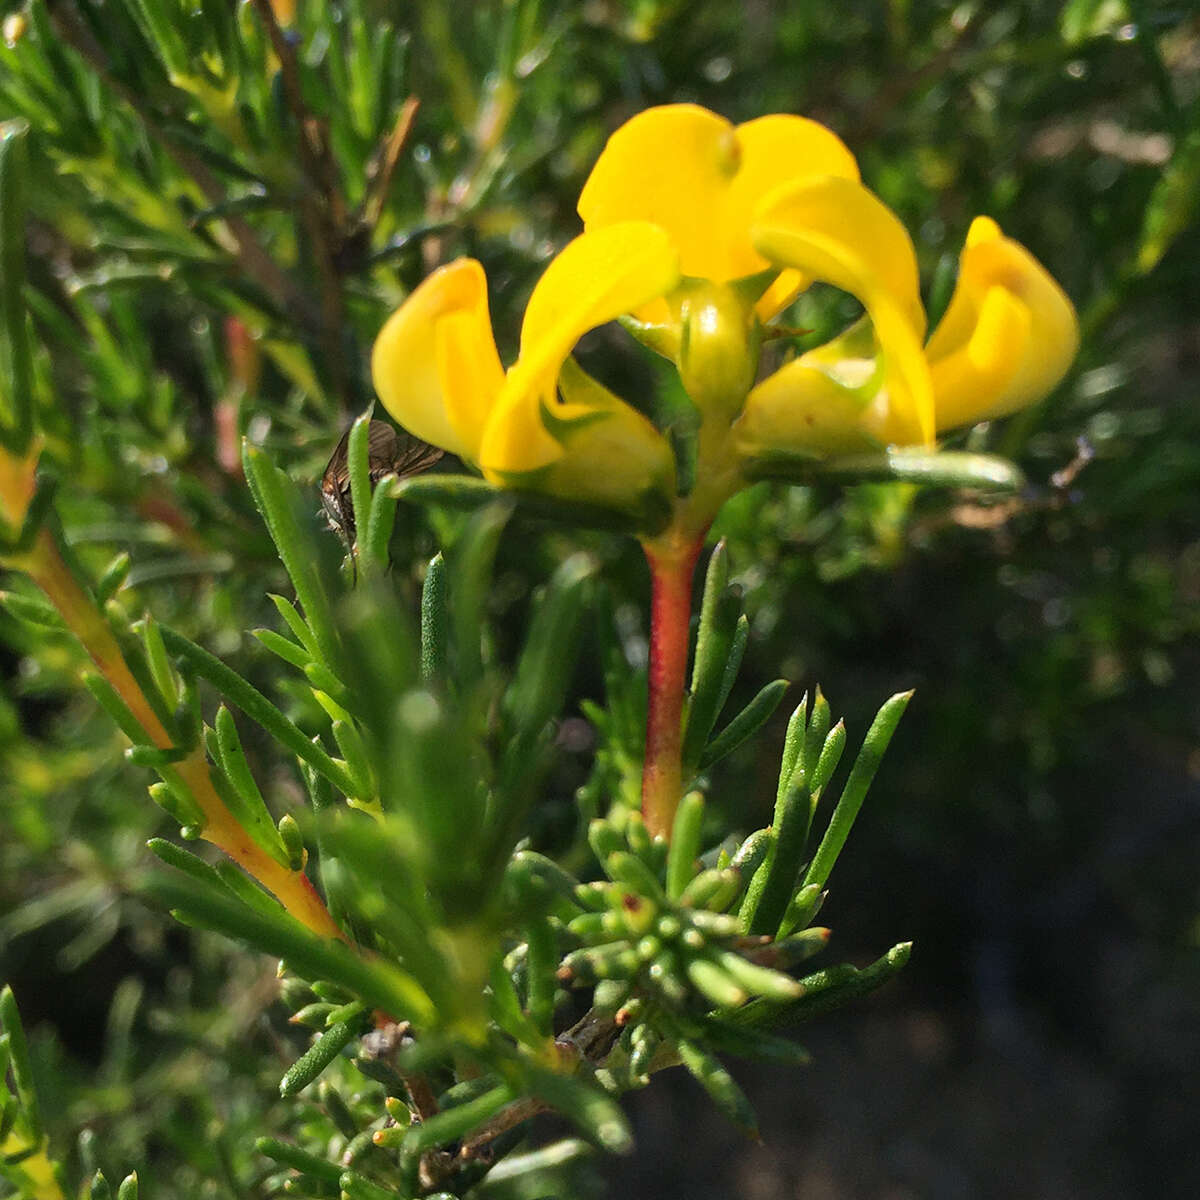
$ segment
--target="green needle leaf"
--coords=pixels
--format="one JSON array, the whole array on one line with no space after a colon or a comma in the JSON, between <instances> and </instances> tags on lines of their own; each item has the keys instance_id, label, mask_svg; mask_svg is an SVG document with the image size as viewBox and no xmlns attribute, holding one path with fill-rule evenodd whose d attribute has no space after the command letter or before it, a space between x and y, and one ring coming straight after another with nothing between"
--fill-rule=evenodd
<instances>
[{"instance_id":1,"label":"green needle leaf","mask_svg":"<svg viewBox=\"0 0 1200 1200\"><path fill-rule=\"evenodd\" d=\"M147 842L147 847L165 864L188 875L202 884L208 886L219 884L219 877L212 866L197 856L167 840L154 837Z\"/></svg>"},{"instance_id":2,"label":"green needle leaf","mask_svg":"<svg viewBox=\"0 0 1200 1200\"><path fill-rule=\"evenodd\" d=\"M454 645L459 686L465 690L472 688L482 675L483 665L481 647L485 607L491 586L493 565L500 538L512 512L512 504L499 501L475 514L453 549L449 563L449 591L453 601Z\"/></svg>"},{"instance_id":3,"label":"green needle leaf","mask_svg":"<svg viewBox=\"0 0 1200 1200\"><path fill-rule=\"evenodd\" d=\"M557 1111L574 1122L588 1139L610 1153L625 1154L632 1150L633 1139L625 1117L617 1103L591 1083L541 1069L530 1064L524 1067L528 1088Z\"/></svg>"},{"instance_id":4,"label":"green needle leaf","mask_svg":"<svg viewBox=\"0 0 1200 1200\"><path fill-rule=\"evenodd\" d=\"M0 326L4 335L0 341L6 386L0 389L7 412L0 411L0 434L11 453L22 455L28 449L33 432L33 368L26 322L27 318L23 291L26 277L25 244L28 124L23 121L0 122Z\"/></svg>"},{"instance_id":5,"label":"green needle leaf","mask_svg":"<svg viewBox=\"0 0 1200 1200\"><path fill-rule=\"evenodd\" d=\"M818 479L834 482L903 481L938 487L975 489L1013 493L1021 491L1025 485L1024 476L1015 464L1000 457L961 451L926 452L921 450L893 449L877 455L850 456L819 461L809 457L775 454L747 463L744 470L748 480L773 479L794 483L811 483Z\"/></svg>"},{"instance_id":6,"label":"green needle leaf","mask_svg":"<svg viewBox=\"0 0 1200 1200\"><path fill-rule=\"evenodd\" d=\"M270 916L248 909L224 889L214 890L186 876L170 877L154 875L141 882L140 890L166 908L178 911L192 922L242 940L268 954L285 960L296 972L309 979L325 979L340 984L373 1008L379 1008L396 1019L408 1019L423 1025L431 1020L435 1012L424 989L409 975L382 961L369 959L340 942L318 938L281 909Z\"/></svg>"},{"instance_id":7,"label":"green needle leaf","mask_svg":"<svg viewBox=\"0 0 1200 1200\"><path fill-rule=\"evenodd\" d=\"M786 732L777 789L776 807L781 804L786 791L791 782L793 774L803 748L808 720L808 695L806 691L789 720Z\"/></svg>"},{"instance_id":8,"label":"green needle leaf","mask_svg":"<svg viewBox=\"0 0 1200 1200\"><path fill-rule=\"evenodd\" d=\"M588 555L576 554L567 559L555 572L543 595L531 622L528 634L507 699L506 706L515 731L536 734L560 711L574 664L574 642L584 610L585 587L595 572L595 562Z\"/></svg>"},{"instance_id":9,"label":"green needle leaf","mask_svg":"<svg viewBox=\"0 0 1200 1200\"><path fill-rule=\"evenodd\" d=\"M509 1084L503 1083L473 1099L438 1113L425 1121L410 1128L403 1140L402 1153L406 1157L419 1155L427 1150L459 1140L466 1134L492 1117L515 1097Z\"/></svg>"},{"instance_id":10,"label":"green needle leaf","mask_svg":"<svg viewBox=\"0 0 1200 1200\"><path fill-rule=\"evenodd\" d=\"M685 968L686 974L695 988L714 1005L721 1008L735 1008L746 1001L748 993L722 966L708 958L694 957L687 962Z\"/></svg>"},{"instance_id":11,"label":"green needle leaf","mask_svg":"<svg viewBox=\"0 0 1200 1200\"><path fill-rule=\"evenodd\" d=\"M389 545L395 522L399 498L387 488L379 486L372 495L364 533L360 541L359 552L360 561L366 569L385 570L389 564Z\"/></svg>"},{"instance_id":12,"label":"green needle leaf","mask_svg":"<svg viewBox=\"0 0 1200 1200\"><path fill-rule=\"evenodd\" d=\"M799 999L782 1006L764 998L751 1001L736 1011L725 1015L723 1019L737 1025L779 1024L809 1020L834 1010L879 988L902 969L910 957L912 942L899 943L869 966L860 970L847 964L833 966L804 977L798 981L804 988L804 993Z\"/></svg>"},{"instance_id":13,"label":"green needle leaf","mask_svg":"<svg viewBox=\"0 0 1200 1200\"><path fill-rule=\"evenodd\" d=\"M280 1096L285 1098L294 1095L320 1076L330 1064L352 1040L362 1032L366 1025L365 1014L360 1014L357 1018L347 1021L336 1022L323 1033L310 1048L284 1075L279 1085Z\"/></svg>"},{"instance_id":14,"label":"green needle leaf","mask_svg":"<svg viewBox=\"0 0 1200 1200\"><path fill-rule=\"evenodd\" d=\"M252 630L252 635L274 654L303 672L313 661L307 650L272 630L264 629Z\"/></svg>"},{"instance_id":15,"label":"green needle leaf","mask_svg":"<svg viewBox=\"0 0 1200 1200\"><path fill-rule=\"evenodd\" d=\"M0 593L0 605L13 616L19 620L36 628L60 632L66 630L67 626L59 612L51 605L39 597L6 591Z\"/></svg>"},{"instance_id":16,"label":"green needle leaf","mask_svg":"<svg viewBox=\"0 0 1200 1200\"><path fill-rule=\"evenodd\" d=\"M421 609L421 676L426 681L446 677L449 662L450 620L447 599L447 575L444 557L440 552L429 562L422 590Z\"/></svg>"},{"instance_id":17,"label":"green needle leaf","mask_svg":"<svg viewBox=\"0 0 1200 1200\"><path fill-rule=\"evenodd\" d=\"M272 464L266 453L246 442L243 446L243 466L254 497L294 587L322 659L328 666L340 661L339 646L329 602L309 531L301 522L300 515L304 508L293 480Z\"/></svg>"},{"instance_id":18,"label":"green needle leaf","mask_svg":"<svg viewBox=\"0 0 1200 1200\"><path fill-rule=\"evenodd\" d=\"M782 802L776 806L772 827L773 839L765 859L752 880L741 915L747 931L752 934L774 934L785 914L789 902L794 892L797 877L804 855L811 813L811 797L803 765L798 763Z\"/></svg>"},{"instance_id":19,"label":"green needle leaf","mask_svg":"<svg viewBox=\"0 0 1200 1200\"><path fill-rule=\"evenodd\" d=\"M351 1200L398 1200L399 1193L391 1189L380 1186L354 1171L343 1171L339 1177L339 1185L344 1196Z\"/></svg>"},{"instance_id":20,"label":"green needle leaf","mask_svg":"<svg viewBox=\"0 0 1200 1200\"><path fill-rule=\"evenodd\" d=\"M369 444L371 413L367 412L355 419L350 429L347 447L347 466L351 487L351 498L353 509L361 521L370 511L372 498L369 456Z\"/></svg>"},{"instance_id":21,"label":"green needle leaf","mask_svg":"<svg viewBox=\"0 0 1200 1200\"><path fill-rule=\"evenodd\" d=\"M277 830L275 821L250 770L232 714L225 705L221 705L216 714L214 739L219 756L218 761L232 789L236 803L233 807L234 815L258 845L282 865L287 865L288 855Z\"/></svg>"},{"instance_id":22,"label":"green needle leaf","mask_svg":"<svg viewBox=\"0 0 1200 1200\"><path fill-rule=\"evenodd\" d=\"M722 686L741 612L741 590L728 587L728 557L723 539L715 548L707 566L693 665L683 747L683 761L686 773L700 758L705 744L719 714Z\"/></svg>"},{"instance_id":23,"label":"green needle leaf","mask_svg":"<svg viewBox=\"0 0 1200 1200\"><path fill-rule=\"evenodd\" d=\"M343 1171L341 1166L311 1154L291 1144L269 1137L260 1137L255 1142L255 1148L259 1153L301 1173L332 1184L338 1184Z\"/></svg>"},{"instance_id":24,"label":"green needle leaf","mask_svg":"<svg viewBox=\"0 0 1200 1200\"><path fill-rule=\"evenodd\" d=\"M785 1001L799 998L804 992L803 984L780 972L751 962L731 951L722 951L717 954L717 962L735 982L749 993L778 1001Z\"/></svg>"},{"instance_id":25,"label":"green needle leaf","mask_svg":"<svg viewBox=\"0 0 1200 1200\"><path fill-rule=\"evenodd\" d=\"M530 1018L539 1030L548 1037L551 1033L557 988L556 971L559 961L554 929L545 917L534 917L526 925L527 956L527 1006Z\"/></svg>"},{"instance_id":26,"label":"green needle leaf","mask_svg":"<svg viewBox=\"0 0 1200 1200\"><path fill-rule=\"evenodd\" d=\"M702 827L705 807L703 794L691 791L683 799L676 813L668 854L666 873L667 894L670 899L678 900L696 872L696 864L700 851Z\"/></svg>"},{"instance_id":27,"label":"green needle leaf","mask_svg":"<svg viewBox=\"0 0 1200 1200\"><path fill-rule=\"evenodd\" d=\"M838 765L845 748L847 737L844 723L840 720L826 737L813 772L812 789L814 801L819 797Z\"/></svg>"},{"instance_id":28,"label":"green needle leaf","mask_svg":"<svg viewBox=\"0 0 1200 1200\"><path fill-rule=\"evenodd\" d=\"M813 778L818 757L830 728L832 718L829 704L818 685L815 691L812 707L801 750L800 760L808 778Z\"/></svg>"},{"instance_id":29,"label":"green needle leaf","mask_svg":"<svg viewBox=\"0 0 1200 1200\"><path fill-rule=\"evenodd\" d=\"M278 594L269 593L268 596L296 639L308 652L310 658L318 657L319 651L311 630L293 603Z\"/></svg>"},{"instance_id":30,"label":"green needle leaf","mask_svg":"<svg viewBox=\"0 0 1200 1200\"><path fill-rule=\"evenodd\" d=\"M134 745L146 745L148 736L145 731L108 680L98 674L88 671L83 674L83 681L86 688L119 728Z\"/></svg>"},{"instance_id":31,"label":"green needle leaf","mask_svg":"<svg viewBox=\"0 0 1200 1200\"><path fill-rule=\"evenodd\" d=\"M717 1018L707 1017L700 1022L698 1036L703 1038L706 1044L723 1053L789 1067L801 1067L810 1064L812 1056L804 1047L787 1038L748 1026L731 1024Z\"/></svg>"},{"instance_id":32,"label":"green needle leaf","mask_svg":"<svg viewBox=\"0 0 1200 1200\"><path fill-rule=\"evenodd\" d=\"M7 1055L18 1100L22 1108L29 1140L34 1145L40 1144L42 1136L42 1126L26 1039L15 998L11 988L6 985L0 991L0 1025L7 1040Z\"/></svg>"},{"instance_id":33,"label":"green needle leaf","mask_svg":"<svg viewBox=\"0 0 1200 1200\"><path fill-rule=\"evenodd\" d=\"M339 765L250 683L203 648L165 626L161 634L171 654L184 659L198 675L208 680L223 695L297 756L327 778L347 796L355 796L355 783L347 770Z\"/></svg>"},{"instance_id":34,"label":"green needle leaf","mask_svg":"<svg viewBox=\"0 0 1200 1200\"><path fill-rule=\"evenodd\" d=\"M676 1047L684 1066L702 1086L720 1110L739 1128L754 1138L758 1138L757 1118L746 1097L729 1073L714 1056L696 1042L691 1040L679 1039Z\"/></svg>"},{"instance_id":35,"label":"green needle leaf","mask_svg":"<svg viewBox=\"0 0 1200 1200\"><path fill-rule=\"evenodd\" d=\"M913 693L909 691L892 696L880 709L865 738L822 840L804 878L804 885L824 886L843 847L888 745Z\"/></svg>"},{"instance_id":36,"label":"green needle leaf","mask_svg":"<svg viewBox=\"0 0 1200 1200\"><path fill-rule=\"evenodd\" d=\"M764 686L750 702L705 748L698 763L699 769L705 770L731 753L756 733L771 717L790 685L786 679L777 679Z\"/></svg>"}]
</instances>

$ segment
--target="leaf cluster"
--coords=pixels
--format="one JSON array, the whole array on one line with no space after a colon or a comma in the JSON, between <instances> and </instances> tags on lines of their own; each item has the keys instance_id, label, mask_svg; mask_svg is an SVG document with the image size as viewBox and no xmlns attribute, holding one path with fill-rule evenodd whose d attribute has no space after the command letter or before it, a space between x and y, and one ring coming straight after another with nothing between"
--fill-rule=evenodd
<instances>
[{"instance_id":1,"label":"leaf cluster","mask_svg":"<svg viewBox=\"0 0 1200 1200\"><path fill-rule=\"evenodd\" d=\"M311 804L272 824L226 706L202 735L223 797L261 849L296 868L314 852L315 871L347 943L315 936L230 864L208 862L162 839L150 846L173 872L146 878L142 890L187 924L221 933L277 957L293 1022L318 1031L313 1044L281 1077L281 1096L297 1096L351 1051L360 1074L384 1091L352 1121L339 1109L345 1141L341 1162L319 1167L310 1150L267 1139L259 1148L285 1166L354 1195L390 1188L400 1196L483 1187L494 1164L517 1148L528 1116L550 1107L573 1119L586 1139L610 1151L629 1148L629 1131L614 1098L680 1061L738 1124L753 1130L751 1108L716 1055L731 1052L801 1063L805 1051L763 1027L835 1006L888 978L908 957L902 945L864 973L845 966L796 979L790 971L826 946L829 930L811 927L826 881L908 697L887 703L864 743L815 853L807 848L811 820L846 743L822 696L795 710L785 746L775 821L735 849L705 848L705 803L697 791L681 806L671 843L650 838L638 815L619 803L590 826L587 839L605 878L587 882L523 843L573 669L573 647L591 589L592 566L582 555L566 559L536 601L516 663L503 670L488 651L486 601L507 508L482 508L464 523L456 543L426 569L419 631L398 603L368 532L400 498L386 482L363 492L370 512L354 571L328 578L312 569L311 531L293 484L262 453L247 449L245 471L300 602L275 601L290 636L259 634L287 667L299 672L328 722L312 739L244 678L180 634L152 627L146 658L155 679L207 683L297 759ZM744 647L745 624L720 546L709 565L689 706L689 763L702 771L762 725L780 697L776 686L709 739ZM351 480L368 472L365 438L350 437ZM591 996L585 1015L564 1026L571 993ZM203 816L173 809L188 831L203 833ZM172 754L148 760L166 779Z\"/></svg>"}]
</instances>

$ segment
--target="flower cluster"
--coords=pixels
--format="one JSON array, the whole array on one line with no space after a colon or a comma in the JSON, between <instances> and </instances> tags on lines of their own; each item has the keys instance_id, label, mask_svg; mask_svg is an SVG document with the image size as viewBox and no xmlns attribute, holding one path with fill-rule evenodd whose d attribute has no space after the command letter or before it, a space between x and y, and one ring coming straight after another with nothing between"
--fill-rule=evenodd
<instances>
[{"instance_id":1,"label":"flower cluster","mask_svg":"<svg viewBox=\"0 0 1200 1200\"><path fill-rule=\"evenodd\" d=\"M928 340L914 245L899 219L862 183L854 156L829 129L799 116L770 115L736 127L709 111L687 104L650 109L633 118L612 136L583 188L578 207L585 230L553 259L535 287L525 312L517 361L504 370L491 332L484 272L476 260L459 258L428 277L384 326L372 356L375 385L386 408L410 431L476 465L491 482L639 512L650 498L676 507L676 523L699 531L749 475L748 467L781 456L821 458L894 446L931 446L940 431L1013 411L1044 397L1063 377L1078 347L1078 327L1072 304L1042 266L986 216L971 224L949 308ZM675 365L698 416L698 465L695 487L684 503L677 496L676 463L669 438L640 412L586 374L570 355L585 332L615 319ZM840 335L760 379L760 349L771 323L800 292L820 280L859 299L865 315Z\"/></svg>"}]
</instances>

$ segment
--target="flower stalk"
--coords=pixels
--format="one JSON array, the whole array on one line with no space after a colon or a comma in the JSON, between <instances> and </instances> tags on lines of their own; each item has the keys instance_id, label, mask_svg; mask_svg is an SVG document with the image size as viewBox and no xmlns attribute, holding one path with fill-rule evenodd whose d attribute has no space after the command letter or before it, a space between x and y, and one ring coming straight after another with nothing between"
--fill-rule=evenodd
<instances>
[{"instance_id":1,"label":"flower stalk","mask_svg":"<svg viewBox=\"0 0 1200 1200\"><path fill-rule=\"evenodd\" d=\"M669 837L682 793L682 730L693 576L704 536L690 537L671 531L656 540L643 543L652 579L646 741L642 783L642 813L650 835Z\"/></svg>"}]
</instances>

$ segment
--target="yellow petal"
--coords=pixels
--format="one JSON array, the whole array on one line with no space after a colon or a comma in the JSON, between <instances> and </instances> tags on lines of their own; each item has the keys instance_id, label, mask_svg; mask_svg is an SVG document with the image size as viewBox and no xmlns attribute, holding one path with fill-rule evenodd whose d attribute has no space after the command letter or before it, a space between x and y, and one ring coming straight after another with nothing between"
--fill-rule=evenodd
<instances>
[{"instance_id":1,"label":"yellow petal","mask_svg":"<svg viewBox=\"0 0 1200 1200\"><path fill-rule=\"evenodd\" d=\"M679 253L683 273L713 279L726 279L726 255L721 232L714 227L714 214L720 211L721 199L739 165L739 152L733 126L728 121L698 106L685 104L651 108L632 118L612 135L596 163L581 194L577 209L588 231L632 219L648 221L665 228Z\"/></svg>"},{"instance_id":2,"label":"yellow petal","mask_svg":"<svg viewBox=\"0 0 1200 1200\"><path fill-rule=\"evenodd\" d=\"M498 484L531 489L632 512L643 510L649 500L663 502L674 492L674 459L668 442L652 423L582 371L572 358L564 362L558 382L562 398L532 395L507 388L488 427L482 454L484 475Z\"/></svg>"},{"instance_id":3,"label":"yellow petal","mask_svg":"<svg viewBox=\"0 0 1200 1200\"><path fill-rule=\"evenodd\" d=\"M781 312L809 286L810 282L802 273L792 269L788 269L780 272L755 304L755 312L760 323L766 324Z\"/></svg>"},{"instance_id":4,"label":"yellow petal","mask_svg":"<svg viewBox=\"0 0 1200 1200\"><path fill-rule=\"evenodd\" d=\"M800 454L820 458L878 448L886 444L869 433L871 401L854 385L858 382L850 373L844 383L801 358L786 365L752 390L734 430L738 458L769 458L772 453Z\"/></svg>"},{"instance_id":5,"label":"yellow petal","mask_svg":"<svg viewBox=\"0 0 1200 1200\"><path fill-rule=\"evenodd\" d=\"M649 492L665 499L674 494L675 459L668 441L652 422L584 372L573 359L567 359L559 378L560 402L543 410L543 419L561 443L566 453L552 467L550 485L561 493L608 505L628 508L641 506Z\"/></svg>"},{"instance_id":6,"label":"yellow petal","mask_svg":"<svg viewBox=\"0 0 1200 1200\"><path fill-rule=\"evenodd\" d=\"M816 175L833 174L858 179L855 159L831 130L799 116L773 115L737 127L697 105L683 104L652 108L634 117L613 134L592 171L580 197L578 211L589 231L626 220L645 220L664 227L679 252L681 273L720 282L756 273L768 265L752 246L749 236L750 217L762 196L784 182Z\"/></svg>"},{"instance_id":7,"label":"yellow petal","mask_svg":"<svg viewBox=\"0 0 1200 1200\"><path fill-rule=\"evenodd\" d=\"M774 263L798 269L811 278L822 280L856 296L867 308L881 352L890 407L887 425L900 442L931 444L934 433L932 391L922 350L925 320L920 298L915 250L901 222L872 193L855 181L831 176L784 186L768 195L755 214L752 237L758 250Z\"/></svg>"},{"instance_id":8,"label":"yellow petal","mask_svg":"<svg viewBox=\"0 0 1200 1200\"><path fill-rule=\"evenodd\" d=\"M741 167L728 188L722 218L729 244L729 279L763 270L768 264L751 243L750 230L758 204L777 187L804 179L831 176L854 182L860 180L857 163L849 150L834 133L818 123L802 117L789 115L769 115L738 126L736 134L741 151ZM794 279L781 286L794 292L799 290L799 282Z\"/></svg>"},{"instance_id":9,"label":"yellow petal","mask_svg":"<svg viewBox=\"0 0 1200 1200\"><path fill-rule=\"evenodd\" d=\"M479 464L485 477L502 484L510 477L543 470L562 456L562 448L545 427L541 415L541 405L546 397L537 391L504 387L486 425L479 450Z\"/></svg>"},{"instance_id":10,"label":"yellow petal","mask_svg":"<svg viewBox=\"0 0 1200 1200\"><path fill-rule=\"evenodd\" d=\"M1018 243L1004 237L993 220L982 216L973 221L961 259L958 283L944 317L926 348L933 384L938 430L1011 413L1048 395L1065 374L1078 349L1079 333L1075 312L1067 296L1036 259Z\"/></svg>"},{"instance_id":11,"label":"yellow petal","mask_svg":"<svg viewBox=\"0 0 1200 1200\"><path fill-rule=\"evenodd\" d=\"M504 375L491 333L485 309L481 320L477 310L450 312L437 321L435 349L445 415L460 448L453 451L469 461L477 462L486 422L503 384ZM481 336L486 329L486 342Z\"/></svg>"},{"instance_id":12,"label":"yellow petal","mask_svg":"<svg viewBox=\"0 0 1200 1200\"><path fill-rule=\"evenodd\" d=\"M539 374L551 369L555 374L583 333L661 297L679 281L678 256L665 231L645 221L627 221L575 237L552 261L532 292L522 323L519 367L524 373Z\"/></svg>"},{"instance_id":13,"label":"yellow petal","mask_svg":"<svg viewBox=\"0 0 1200 1200\"><path fill-rule=\"evenodd\" d=\"M485 274L477 261L463 258L442 267L426 278L384 325L376 341L371 359L374 386L385 407L405 429L421 438L469 460L477 460L484 423L504 379L489 319Z\"/></svg>"},{"instance_id":14,"label":"yellow petal","mask_svg":"<svg viewBox=\"0 0 1200 1200\"><path fill-rule=\"evenodd\" d=\"M541 470L564 456L564 447L544 418L575 424L598 418L636 417L659 439L652 426L605 389L578 392L569 404L559 400L560 374L571 379L570 352L584 333L664 294L678 282L678 257L664 230L645 222L624 222L578 236L555 257L535 287L523 318L520 359L510 370L485 426L480 461L485 473L508 474Z\"/></svg>"},{"instance_id":15,"label":"yellow petal","mask_svg":"<svg viewBox=\"0 0 1200 1200\"><path fill-rule=\"evenodd\" d=\"M895 419L896 397L886 384L901 384L894 375L890 380L879 355L871 320L865 316L842 336L783 366L752 390L733 432L739 458L769 458L773 452L820 458L875 449L905 441L905 426Z\"/></svg>"}]
</instances>

